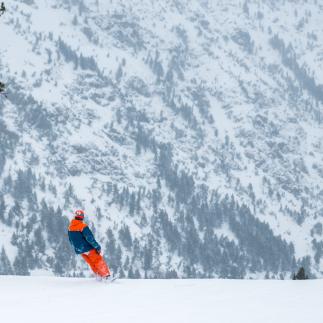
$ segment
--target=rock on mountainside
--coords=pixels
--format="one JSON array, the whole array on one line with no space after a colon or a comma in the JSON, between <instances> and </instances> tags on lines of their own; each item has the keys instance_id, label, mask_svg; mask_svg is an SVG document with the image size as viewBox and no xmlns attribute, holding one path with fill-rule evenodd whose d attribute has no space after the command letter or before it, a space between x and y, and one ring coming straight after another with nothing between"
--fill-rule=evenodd
<instances>
[{"instance_id":1,"label":"rock on mountainside","mask_svg":"<svg viewBox=\"0 0 323 323\"><path fill-rule=\"evenodd\" d=\"M17 0L7 4L8 12L0 22L0 77L7 82L8 100L0 97L0 248L0 273L26 274L45 269L59 275L84 275L88 268L71 252L66 235L66 226L74 208L84 208L113 270L126 277L288 277L301 264L318 277L323 271L322 255L323 175L322 114L323 94L322 20L323 6L317 1L175 1L157 1Z\"/></svg>"}]
</instances>

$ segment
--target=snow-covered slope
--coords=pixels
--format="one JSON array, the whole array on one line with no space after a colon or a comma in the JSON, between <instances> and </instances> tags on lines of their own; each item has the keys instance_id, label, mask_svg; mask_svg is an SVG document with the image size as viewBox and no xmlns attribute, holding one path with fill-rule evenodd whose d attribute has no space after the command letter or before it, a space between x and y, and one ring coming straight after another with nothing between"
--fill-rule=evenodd
<instances>
[{"instance_id":1,"label":"snow-covered slope","mask_svg":"<svg viewBox=\"0 0 323 323\"><path fill-rule=\"evenodd\" d=\"M23 322L29 323L56 322L67 323L74 322L85 323L89 322L102 323L110 322L123 323L131 322L135 323L166 322L173 323L181 321L187 323L211 323L215 322L228 323L236 322L245 323L302 323L306 322L321 323L323 319L323 312L321 306L321 302L323 295L323 286L322 281L267 281L216 280L120 280L113 284L108 285L88 279L37 277L2 277L0 279L0 313L2 322L18 323Z\"/></svg>"},{"instance_id":2,"label":"snow-covered slope","mask_svg":"<svg viewBox=\"0 0 323 323\"><path fill-rule=\"evenodd\" d=\"M131 277L265 277L287 277L301 264L318 277L323 270L322 256L323 158L321 113L323 100L322 57L322 5L317 1L136 1L15 0L7 4L8 12L2 17L0 31L1 77L8 85L8 100L0 99L0 170L1 174L0 225L1 242L16 273L26 273L41 268L60 274L82 274L86 268L71 255L63 232L74 208L85 208L114 270Z\"/></svg>"}]
</instances>

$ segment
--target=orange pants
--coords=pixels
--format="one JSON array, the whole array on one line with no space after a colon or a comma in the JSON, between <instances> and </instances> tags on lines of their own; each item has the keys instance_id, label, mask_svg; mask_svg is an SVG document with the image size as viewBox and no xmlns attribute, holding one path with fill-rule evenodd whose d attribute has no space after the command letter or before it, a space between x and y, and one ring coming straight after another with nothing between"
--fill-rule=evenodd
<instances>
[{"instance_id":1,"label":"orange pants","mask_svg":"<svg viewBox=\"0 0 323 323\"><path fill-rule=\"evenodd\" d=\"M95 249L93 249L88 252L82 254L83 259L86 261L94 273L102 277L106 277L106 276L110 275L110 270L104 259L102 255L98 253Z\"/></svg>"}]
</instances>

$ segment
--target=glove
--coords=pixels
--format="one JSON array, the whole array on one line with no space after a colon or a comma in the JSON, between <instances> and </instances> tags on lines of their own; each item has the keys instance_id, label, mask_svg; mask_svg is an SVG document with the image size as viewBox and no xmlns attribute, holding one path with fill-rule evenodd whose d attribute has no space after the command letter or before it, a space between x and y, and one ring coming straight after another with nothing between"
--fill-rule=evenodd
<instances>
[{"instance_id":1,"label":"glove","mask_svg":"<svg viewBox=\"0 0 323 323\"><path fill-rule=\"evenodd\" d=\"M101 252L101 248L97 248L96 251L99 255Z\"/></svg>"}]
</instances>

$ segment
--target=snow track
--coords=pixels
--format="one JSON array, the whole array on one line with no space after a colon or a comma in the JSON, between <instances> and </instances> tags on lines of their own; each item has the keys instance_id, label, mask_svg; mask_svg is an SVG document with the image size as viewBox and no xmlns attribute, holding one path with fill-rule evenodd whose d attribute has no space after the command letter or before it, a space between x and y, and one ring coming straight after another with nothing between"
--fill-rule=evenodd
<instances>
[{"instance_id":1,"label":"snow track","mask_svg":"<svg viewBox=\"0 0 323 323\"><path fill-rule=\"evenodd\" d=\"M179 322L186 323L197 322L206 323L210 322L229 323L303 323L307 322L316 323L323 323L323 312L321 304L323 297L323 280L307 281L199 280L119 280L113 284L103 284L92 279L41 277L21 277L1 276L0 281L0 312L1 322L20 323L36 323L41 322L52 323L111 323L128 322L135 323L164 323Z\"/></svg>"}]
</instances>

